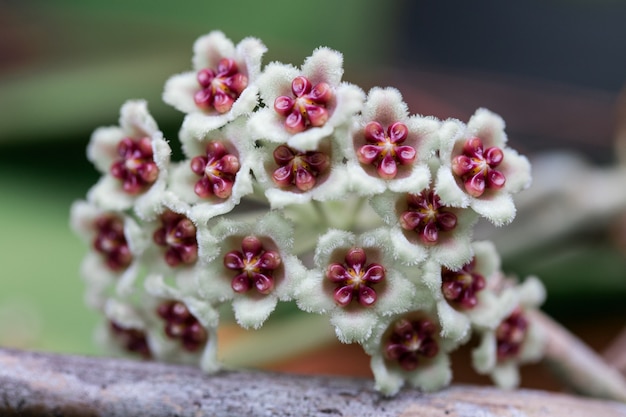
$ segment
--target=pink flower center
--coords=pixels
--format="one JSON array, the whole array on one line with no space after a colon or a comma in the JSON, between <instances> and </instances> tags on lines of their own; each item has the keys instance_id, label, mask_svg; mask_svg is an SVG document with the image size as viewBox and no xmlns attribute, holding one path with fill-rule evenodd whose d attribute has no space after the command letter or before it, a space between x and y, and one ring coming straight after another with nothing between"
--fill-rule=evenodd
<instances>
[{"instance_id":1,"label":"pink flower center","mask_svg":"<svg viewBox=\"0 0 626 417\"><path fill-rule=\"evenodd\" d=\"M122 346L128 352L140 355L143 359L150 359L152 356L147 340L146 334L144 331L136 329L130 329L122 327L117 323L113 321L109 321L109 326L111 333Z\"/></svg>"},{"instance_id":2,"label":"pink flower center","mask_svg":"<svg viewBox=\"0 0 626 417\"><path fill-rule=\"evenodd\" d=\"M248 84L248 80L247 76L240 72L235 61L227 58L222 58L219 62L216 70L207 68L200 70L197 74L197 80L201 88L194 96L194 100L197 106L204 110L209 110L214 109L219 113L225 113L231 110L233 104L239 97Z\"/></svg>"},{"instance_id":3,"label":"pink flower center","mask_svg":"<svg viewBox=\"0 0 626 417\"><path fill-rule=\"evenodd\" d=\"M272 174L272 179L279 187L284 188L293 185L299 190L305 192L314 187L319 176L325 172L330 166L330 157L323 152L315 151L299 152L285 145L280 145L274 150L273 155L274 160L278 167Z\"/></svg>"},{"instance_id":4,"label":"pink flower center","mask_svg":"<svg viewBox=\"0 0 626 417\"><path fill-rule=\"evenodd\" d=\"M421 358L433 358L439 351L439 347L436 338L437 328L430 320L426 319L410 320L403 318L395 322L393 325L391 333L384 343L384 355L389 360L398 362L401 368L406 371L411 371L418 368Z\"/></svg>"},{"instance_id":5,"label":"pink flower center","mask_svg":"<svg viewBox=\"0 0 626 417\"><path fill-rule=\"evenodd\" d=\"M470 309L476 306L477 302L476 296L479 291L485 288L485 280L483 276L475 272L476 261L475 258L456 271L451 270L442 266L442 291L446 300L462 309Z\"/></svg>"},{"instance_id":6,"label":"pink flower center","mask_svg":"<svg viewBox=\"0 0 626 417\"><path fill-rule=\"evenodd\" d=\"M206 198L213 196L223 199L230 197L234 183L236 174L239 170L240 166L238 158L234 155L229 153L224 145L220 142L213 141L206 144L206 156L196 156L191 161L191 170L197 175L201 177L195 184L194 190L197 195L202 198Z\"/></svg>"},{"instance_id":7,"label":"pink flower center","mask_svg":"<svg viewBox=\"0 0 626 417\"><path fill-rule=\"evenodd\" d=\"M449 211L445 210L445 206L442 205L439 197L431 190L425 190L418 194L407 194L408 209L400 214L400 224L403 229L416 232L423 243L429 245L436 244L440 237L440 232L447 232L453 230L457 224L457 218L455 214Z\"/></svg>"},{"instance_id":8,"label":"pink flower center","mask_svg":"<svg viewBox=\"0 0 626 417\"><path fill-rule=\"evenodd\" d=\"M517 356L526 337L529 324L522 311L521 308L516 308L498 327L496 330L497 352L498 360L505 360Z\"/></svg>"},{"instance_id":9,"label":"pink flower center","mask_svg":"<svg viewBox=\"0 0 626 417\"><path fill-rule=\"evenodd\" d=\"M208 333L198 320L188 309L184 303L177 301L171 300L161 303L157 308L157 314L165 323L164 330L167 337L173 340L178 340L182 345L184 349L190 352L195 352L205 345L208 339Z\"/></svg>"},{"instance_id":10,"label":"pink flower center","mask_svg":"<svg viewBox=\"0 0 626 417\"><path fill-rule=\"evenodd\" d=\"M246 293L254 287L261 294L269 294L273 289L275 285L274 271L282 264L281 258L278 252L273 250L265 250L260 239L254 236L247 236L242 240L241 251L234 250L227 253L224 257L223 261L226 268L236 272L235 276L231 282L231 286L234 291L238 293Z\"/></svg>"},{"instance_id":11,"label":"pink flower center","mask_svg":"<svg viewBox=\"0 0 626 417\"><path fill-rule=\"evenodd\" d=\"M197 258L198 246L196 238L196 228L192 221L183 215L167 210L160 217L161 226L154 231L153 240L156 244L165 248L164 256L165 260L171 267L175 267L181 264L193 264Z\"/></svg>"},{"instance_id":12,"label":"pink flower center","mask_svg":"<svg viewBox=\"0 0 626 417\"><path fill-rule=\"evenodd\" d=\"M494 146L483 150L483 144L480 138L474 137L466 141L463 148L462 154L453 158L452 163L452 169L455 175L463 181L465 189L468 193L474 197L479 197L488 189L498 190L504 186L506 178L501 171L494 169L500 165L504 157L503 152L500 148Z\"/></svg>"},{"instance_id":13,"label":"pink flower center","mask_svg":"<svg viewBox=\"0 0 626 417\"><path fill-rule=\"evenodd\" d=\"M294 134L301 132L310 127L319 127L324 125L327 121L330 115L328 110L330 103L334 98L334 94L329 84L321 82L313 86L309 80L303 76L297 76L292 82L292 89L293 97L285 96L280 96L275 99L274 108L277 113L285 117L284 126L289 133Z\"/></svg>"},{"instance_id":14,"label":"pink flower center","mask_svg":"<svg viewBox=\"0 0 626 417\"><path fill-rule=\"evenodd\" d=\"M111 165L110 171L111 175L121 181L123 190L129 194L139 194L155 182L158 177L159 170L153 158L153 152L151 139L147 137L137 139L127 138L121 140L118 144L117 151L120 158Z\"/></svg>"},{"instance_id":15,"label":"pink flower center","mask_svg":"<svg viewBox=\"0 0 626 417\"><path fill-rule=\"evenodd\" d=\"M350 304L355 298L361 306L368 307L374 305L377 300L377 293L372 287L377 284L383 282L385 278L385 270L382 265L375 263L367 264L366 255L362 248L351 248L346 255L344 264L337 263L333 263L328 266L326 272L326 278L337 285L334 291L334 300L339 306L344 307Z\"/></svg>"},{"instance_id":16,"label":"pink flower center","mask_svg":"<svg viewBox=\"0 0 626 417\"><path fill-rule=\"evenodd\" d=\"M124 232L124 220L118 216L112 215L103 215L95 220L94 225L96 235L93 241L93 248L104 257L107 266L112 270L116 272L122 271L128 267L132 260L132 255L127 242Z\"/></svg>"},{"instance_id":17,"label":"pink flower center","mask_svg":"<svg viewBox=\"0 0 626 417\"><path fill-rule=\"evenodd\" d=\"M362 164L369 165L373 165L376 169L379 176L384 179L389 180L396 177L398 170L398 164L405 165L412 163L416 156L416 151L412 146L401 145L406 139L408 135L408 129L406 125L400 122L393 123L386 131L379 122L373 121L366 124L364 135L368 144L362 146L358 149L357 154L359 160Z\"/></svg>"}]
</instances>

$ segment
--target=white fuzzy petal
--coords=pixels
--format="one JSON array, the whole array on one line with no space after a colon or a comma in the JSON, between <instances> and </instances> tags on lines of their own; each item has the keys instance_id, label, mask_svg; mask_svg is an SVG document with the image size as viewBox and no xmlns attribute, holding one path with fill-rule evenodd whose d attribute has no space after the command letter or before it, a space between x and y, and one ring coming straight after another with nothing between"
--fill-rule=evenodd
<instances>
[{"instance_id":1,"label":"white fuzzy petal","mask_svg":"<svg viewBox=\"0 0 626 417\"><path fill-rule=\"evenodd\" d=\"M488 198L476 198L471 200L471 208L477 213L488 220L496 226L502 226L512 222L516 214L516 209L511 195L507 193L498 193Z\"/></svg>"},{"instance_id":2,"label":"white fuzzy petal","mask_svg":"<svg viewBox=\"0 0 626 417\"><path fill-rule=\"evenodd\" d=\"M112 163L116 161L118 157L117 147L120 141L127 136L122 128L115 126L109 127L100 127L93 132L86 150L88 160L93 163L100 173L106 174L110 170Z\"/></svg>"},{"instance_id":3,"label":"white fuzzy petal","mask_svg":"<svg viewBox=\"0 0 626 417\"><path fill-rule=\"evenodd\" d=\"M374 311L366 309L359 309L348 311L341 309L337 309L332 315L330 321L335 328L336 334L339 340L343 343L363 343L371 334L373 329L377 322L377 317Z\"/></svg>"},{"instance_id":4,"label":"white fuzzy petal","mask_svg":"<svg viewBox=\"0 0 626 417\"><path fill-rule=\"evenodd\" d=\"M238 324L245 329L252 328L256 329L260 328L265 321L276 307L278 300L275 296L268 295L268 296L257 298L251 298L243 296L235 298L232 303L234 313Z\"/></svg>"},{"instance_id":5,"label":"white fuzzy petal","mask_svg":"<svg viewBox=\"0 0 626 417\"><path fill-rule=\"evenodd\" d=\"M164 87L162 98L164 102L172 106L183 113L194 113L200 111L194 100L195 93L199 91L200 87L195 72L186 72L180 74L174 75L167 80Z\"/></svg>"}]
</instances>

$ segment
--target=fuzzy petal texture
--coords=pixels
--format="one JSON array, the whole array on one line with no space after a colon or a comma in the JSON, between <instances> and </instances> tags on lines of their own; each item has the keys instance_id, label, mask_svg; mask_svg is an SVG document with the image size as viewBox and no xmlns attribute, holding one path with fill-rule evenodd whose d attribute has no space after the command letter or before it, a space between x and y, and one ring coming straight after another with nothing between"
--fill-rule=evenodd
<instances>
[{"instance_id":1,"label":"fuzzy petal texture","mask_svg":"<svg viewBox=\"0 0 626 417\"><path fill-rule=\"evenodd\" d=\"M339 340L345 343L363 343L369 336L381 317L408 311L414 307L415 288L402 272L394 268L394 262L391 256L389 236L384 229L378 229L358 236L342 230L332 229L319 238L314 257L315 268L311 270L305 279L297 283L295 295L299 307L305 311L329 315ZM334 292L343 284L332 282L326 276L328 267L332 264L346 265L343 261L352 248L361 248L366 256L363 267L376 263L385 269L383 281L372 284L360 284L370 287L376 294L376 301L367 307L360 305L357 298L343 306L335 302Z\"/></svg>"},{"instance_id":2,"label":"fuzzy petal texture","mask_svg":"<svg viewBox=\"0 0 626 417\"><path fill-rule=\"evenodd\" d=\"M372 195L380 188L386 188L398 192L412 192L416 193L427 187L431 176L426 161L433 157L438 144L437 137L440 122L433 117L409 116L407 106L398 90L394 88L388 88L384 89L376 87L370 90L361 115L356 118L350 131L351 140L343 142L343 150L351 166L351 177L354 191L362 195ZM371 144L366 138L366 127L371 123L377 123L383 130L384 140L391 140L388 136L390 127L398 122L406 128L406 137L400 140L397 145L412 148L416 154L412 163L405 163L394 157L397 172L393 178L389 179L382 178L375 167L381 163L382 153L371 163L359 162L358 153L362 147ZM397 155L395 151L386 155ZM387 142L387 146L396 146Z\"/></svg>"},{"instance_id":3,"label":"fuzzy petal texture","mask_svg":"<svg viewBox=\"0 0 626 417\"><path fill-rule=\"evenodd\" d=\"M223 126L240 116L250 114L257 104L258 96L258 89L255 82L260 72L262 58L267 49L260 40L250 37L243 39L237 46L220 31L214 31L197 39L193 47L193 71L172 76L166 83L163 94L163 100L180 111L188 114L185 121L190 122L199 127L205 133ZM232 60L236 65L239 73L247 78L247 85L235 99L228 111L220 113L212 109L202 109L195 104L194 96L201 88L197 78L197 72L204 69L217 70L220 60L225 58Z\"/></svg>"},{"instance_id":4,"label":"fuzzy petal texture","mask_svg":"<svg viewBox=\"0 0 626 417\"><path fill-rule=\"evenodd\" d=\"M145 100L128 101L121 107L120 114L119 127L99 128L93 134L87 149L88 158L98 169L103 175L96 185L91 188L88 193L88 200L103 208L113 210L125 210L133 208L139 217L143 219L150 219L154 217L165 189L171 152L170 148L149 112ZM136 193L130 194L122 189L122 181L113 177L110 171L113 163L121 160L118 151L118 145L125 138L136 140L143 138L149 138L152 148L152 160L158 170L157 178L152 183L146 184L146 188Z\"/></svg>"},{"instance_id":5,"label":"fuzzy petal texture","mask_svg":"<svg viewBox=\"0 0 626 417\"><path fill-rule=\"evenodd\" d=\"M531 183L530 164L526 158L507 146L507 139L504 122L501 117L485 109L478 109L470 119L467 125L455 120L446 121L440 130L440 153L441 167L437 170L436 189L438 194L446 204L464 207L468 206L497 226L501 226L510 223L515 217L516 212L511 195L528 187ZM465 177L458 177L453 172L453 161L464 154L464 148L471 138L479 138L482 148L479 152L481 164L487 164L482 153L492 147L499 148L501 159L490 168L485 166L485 170L497 170L504 179L504 183L497 187L486 185L484 190L475 195L469 193L463 183ZM484 170L483 177L488 174Z\"/></svg>"},{"instance_id":6,"label":"fuzzy petal texture","mask_svg":"<svg viewBox=\"0 0 626 417\"><path fill-rule=\"evenodd\" d=\"M286 143L290 146L302 150L312 150L317 148L321 140L331 135L337 127L347 124L351 119L361 108L366 95L359 87L346 83L341 82L343 71L343 57L339 52L322 47L315 50L311 56L307 58L300 69L276 62L268 64L258 80L260 96L266 106L251 116L249 125L255 139L261 139L279 143ZM299 76L305 76L314 87L319 83L327 83L332 91L333 96L326 108L329 112L329 117L322 126L311 126L300 132L293 134L287 131L284 124L285 118L274 110L274 101L281 96L292 97L292 81Z\"/></svg>"},{"instance_id":7,"label":"fuzzy petal texture","mask_svg":"<svg viewBox=\"0 0 626 417\"><path fill-rule=\"evenodd\" d=\"M222 302L231 300L237 321L244 328L259 328L275 308L278 301L287 301L292 298L294 282L304 279L306 270L297 258L290 254L293 243L293 226L278 212L273 210L253 223L244 223L222 218L210 231L210 238L199 240L202 265L196 278L197 288L201 297L209 302ZM271 271L274 285L271 291L265 294L258 293L254 287L242 292L236 292L230 282L241 272L227 268L224 263L224 256L232 251L241 251L243 238L252 235L261 241L263 251L275 251L281 259L281 265Z\"/></svg>"},{"instance_id":8,"label":"fuzzy petal texture","mask_svg":"<svg viewBox=\"0 0 626 417\"><path fill-rule=\"evenodd\" d=\"M234 207L238 205L243 197L253 192L253 180L251 174L251 167L257 156L253 144L249 139L244 118L239 118L221 129L204 133L203 129L186 120L180 132L180 137L184 154L186 158L172 168L169 180L169 191L178 198L185 211L196 224L205 224L213 217L230 212ZM238 169L230 181L232 172L226 172L226 176L221 176L222 180L227 179L230 187L230 193L227 197L219 198L212 189L209 196L201 197L195 192L196 184L202 179L207 180L206 174L202 176L195 173L191 168L194 158L204 158L205 164L208 160L207 147L211 144L217 143L224 147L227 156L236 158Z\"/></svg>"}]
</instances>

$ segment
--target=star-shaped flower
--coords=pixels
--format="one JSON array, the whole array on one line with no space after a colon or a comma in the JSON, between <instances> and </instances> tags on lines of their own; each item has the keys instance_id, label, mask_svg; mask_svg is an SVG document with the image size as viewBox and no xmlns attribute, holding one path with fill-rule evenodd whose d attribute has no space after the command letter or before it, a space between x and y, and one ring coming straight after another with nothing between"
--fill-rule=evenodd
<instances>
[{"instance_id":1,"label":"star-shaped flower","mask_svg":"<svg viewBox=\"0 0 626 417\"><path fill-rule=\"evenodd\" d=\"M494 292L493 286L498 282L502 274L500 270L500 258L493 243L488 241L475 241L470 245L473 255L470 261L459 267L453 268L442 266L433 260L426 261L423 267L423 273L411 276L419 282L427 286L437 304L437 312L442 328L443 335L453 340L465 340L470 334L472 326L483 328L494 329L499 322L501 311L507 308L512 299L510 295L498 297Z\"/></svg>"},{"instance_id":2,"label":"star-shaped flower","mask_svg":"<svg viewBox=\"0 0 626 417\"><path fill-rule=\"evenodd\" d=\"M92 135L87 150L87 157L103 175L96 185L89 190L88 199L103 208L113 210L125 210L133 208L140 218L149 219L153 217L165 189L171 150L149 112L145 101L128 101L121 107L119 126L98 128Z\"/></svg>"},{"instance_id":3,"label":"star-shaped flower","mask_svg":"<svg viewBox=\"0 0 626 417\"><path fill-rule=\"evenodd\" d=\"M408 265L419 264L428 257L441 265L453 268L461 266L471 258L470 244L473 224L478 220L476 214L471 210L447 205L442 203L437 193L430 186L415 194L386 192L372 197L370 203L375 212L380 215L383 221L390 226L395 258Z\"/></svg>"},{"instance_id":4,"label":"star-shaped flower","mask_svg":"<svg viewBox=\"0 0 626 417\"><path fill-rule=\"evenodd\" d=\"M284 144L278 144L262 141L255 150L258 157L252 161L252 170L259 186L263 189L271 207L279 209L289 205L306 203L312 200L322 201L343 199L349 192L349 181L343 161L343 156L335 142L325 139L319 143L317 148L306 151L302 151Z\"/></svg>"},{"instance_id":5,"label":"star-shaped flower","mask_svg":"<svg viewBox=\"0 0 626 417\"><path fill-rule=\"evenodd\" d=\"M237 322L243 327L259 328L275 308L279 300L286 301L292 299L293 283L305 274L305 270L297 257L291 254L293 242L293 227L278 211L272 211L253 223L238 222L228 219L221 219L210 231L210 238L201 241L200 255L204 263L197 276L197 289L201 297L212 303L223 302L231 299Z\"/></svg>"},{"instance_id":6,"label":"star-shaped flower","mask_svg":"<svg viewBox=\"0 0 626 417\"><path fill-rule=\"evenodd\" d=\"M194 44L193 71L172 76L165 84L163 100L188 115L186 121L195 125L205 133L218 128L238 117L252 112L258 101L258 89L255 82L260 72L262 55L268 50L262 42L254 38L246 38L236 45L220 31L214 31L199 38Z\"/></svg>"},{"instance_id":7,"label":"star-shaped flower","mask_svg":"<svg viewBox=\"0 0 626 417\"><path fill-rule=\"evenodd\" d=\"M298 306L305 311L329 315L338 337L343 343L362 342L369 336L381 317L405 311L412 307L415 291L413 286L395 266L393 259L387 251L391 243L385 229L380 229L357 236L349 232L334 229L319 237L314 259L315 268L309 271L305 279L299 282L295 291Z\"/></svg>"},{"instance_id":8,"label":"star-shaped flower","mask_svg":"<svg viewBox=\"0 0 626 417\"><path fill-rule=\"evenodd\" d=\"M541 358L545 344L545 336L539 328L525 312L537 308L545 298L545 290L538 278L530 277L520 284L503 290L501 296L511 299L506 303L506 307L498 310L498 326L490 329L481 329L482 339L480 344L472 353L472 363L477 372L489 375L497 385L503 388L515 388L519 383L519 374L518 367L523 364L536 361Z\"/></svg>"},{"instance_id":9,"label":"star-shaped flower","mask_svg":"<svg viewBox=\"0 0 626 417\"><path fill-rule=\"evenodd\" d=\"M364 98L364 93L359 87L340 81L343 75L343 57L339 52L322 47L315 50L311 56L307 58L300 69L276 62L267 65L258 80L260 95L265 107L260 109L251 116L249 126L255 138L285 144L301 151L315 150L321 140L334 134L338 127L347 125L351 119L361 108Z\"/></svg>"},{"instance_id":10,"label":"star-shaped flower","mask_svg":"<svg viewBox=\"0 0 626 417\"><path fill-rule=\"evenodd\" d=\"M434 156L438 129L440 122L433 117L409 116L408 108L399 91L394 88L381 89L375 86L369 93L361 114L356 118L351 131L352 141L346 141L344 151L347 155L350 178L353 189L359 194L370 195L389 189L398 192L418 192L427 186L431 176L426 161Z\"/></svg>"},{"instance_id":11,"label":"star-shaped flower","mask_svg":"<svg viewBox=\"0 0 626 417\"><path fill-rule=\"evenodd\" d=\"M240 118L219 129L205 133L192 123L184 123L180 136L185 159L172 168L167 189L174 195L196 223L203 224L215 216L229 212L240 202L241 198L253 192L251 172L252 161L259 154L254 149L254 143L249 139L244 118Z\"/></svg>"},{"instance_id":12,"label":"star-shaped flower","mask_svg":"<svg viewBox=\"0 0 626 417\"><path fill-rule=\"evenodd\" d=\"M389 396L396 394L406 381L413 387L426 391L433 391L441 388L449 384L452 376L448 353L456 347L458 343L442 336L441 327L432 304L410 312L391 316L384 319L376 327L371 336L364 345L364 349L371 357L371 368L374 374L376 389Z\"/></svg>"},{"instance_id":13,"label":"star-shaped flower","mask_svg":"<svg viewBox=\"0 0 626 417\"><path fill-rule=\"evenodd\" d=\"M138 236L141 236L141 229L138 223L129 216L121 212L101 209L92 203L84 201L77 201L72 204L70 215L70 224L73 230L90 248L81 265L80 271L86 282L86 301L89 306L98 310L102 309L110 291L114 288L117 293L126 295L130 293L140 268L140 258L144 248L139 242Z\"/></svg>"},{"instance_id":14,"label":"star-shaped flower","mask_svg":"<svg viewBox=\"0 0 626 417\"><path fill-rule=\"evenodd\" d=\"M530 164L526 158L507 146L507 139L504 122L499 116L485 109L478 109L470 119L467 125L455 120L446 121L440 130L441 147L440 152L441 166L437 172L435 190L444 202L451 205L471 208L479 214L498 226L511 222L516 215L512 195L529 186L531 180L530 173Z\"/></svg>"}]
</instances>

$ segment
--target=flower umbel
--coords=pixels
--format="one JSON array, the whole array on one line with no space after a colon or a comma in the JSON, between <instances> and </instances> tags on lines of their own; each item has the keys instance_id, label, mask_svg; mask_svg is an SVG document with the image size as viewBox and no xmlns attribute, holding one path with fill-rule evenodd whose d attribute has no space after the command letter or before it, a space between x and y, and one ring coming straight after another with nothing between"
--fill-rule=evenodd
<instances>
[{"instance_id":1,"label":"flower umbel","mask_svg":"<svg viewBox=\"0 0 626 417\"><path fill-rule=\"evenodd\" d=\"M499 226L512 221L516 213L512 196L530 184L530 164L508 145L502 118L481 108L466 122L411 114L398 89L374 87L368 92L343 80L343 54L325 47L316 48L300 67L274 62L263 67L261 60L267 48L256 38L245 38L236 45L221 32L213 31L194 42L191 71L169 77L164 86L163 101L186 114L178 135L183 157L171 163L171 149L143 101L128 101L121 107L119 125L96 129L89 142L86 155L102 176L88 192L88 200L73 203L70 225L90 248L81 267L88 305L105 316L99 334L100 342L114 351L143 358L193 364L208 372L218 371L217 337L222 307L231 307L237 324L245 329L262 327L280 302L294 301L300 310L326 316L341 343L359 343L370 357L377 388L386 395L395 395L405 382L426 391L442 388L452 380L448 353L477 333L482 340L471 356L477 372L489 374L500 386L516 385L518 364L539 358L544 344L529 312L543 300L543 287L533 278L520 285L505 284L495 243L472 241L473 226L481 215Z\"/></svg>"}]
</instances>

